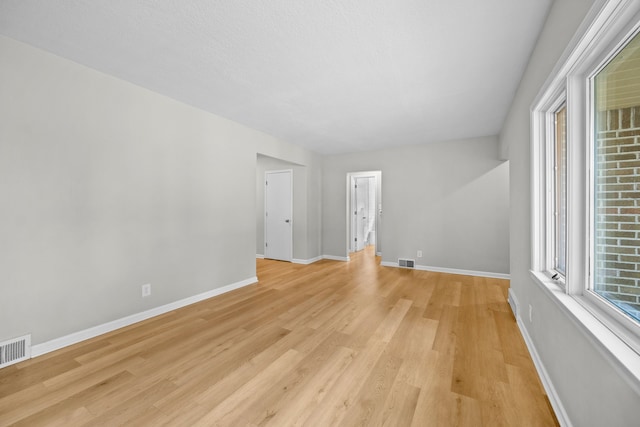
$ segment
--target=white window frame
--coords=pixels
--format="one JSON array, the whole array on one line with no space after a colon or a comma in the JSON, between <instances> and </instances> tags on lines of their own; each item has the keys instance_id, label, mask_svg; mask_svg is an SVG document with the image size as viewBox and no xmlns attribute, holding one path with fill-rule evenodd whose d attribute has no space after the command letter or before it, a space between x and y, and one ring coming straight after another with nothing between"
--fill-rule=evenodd
<instances>
[{"instance_id":1,"label":"white window frame","mask_svg":"<svg viewBox=\"0 0 640 427\"><path fill-rule=\"evenodd\" d=\"M545 207L545 212L546 218L545 229L546 249L544 270L546 274L556 281L559 286L565 288L565 274L555 268L557 264L557 254L555 240L556 240L558 231L556 226L557 222L558 208L556 205L557 175L556 171L557 163L557 152L556 148L557 142L556 121L557 113L564 105L566 108L566 87L560 87L561 94L549 104L549 108L543 112L544 116L545 148L545 190L546 194Z\"/></svg>"},{"instance_id":2,"label":"white window frame","mask_svg":"<svg viewBox=\"0 0 640 427\"><path fill-rule=\"evenodd\" d=\"M532 277L579 326L584 333L601 347L635 389L640 391L640 326L592 290L593 264L590 257L593 253L593 228L591 223L594 216L592 185L592 153L594 145L592 102L592 79L626 44L630 37L640 29L640 0L597 0L593 7L532 104L531 113L532 252L531 269ZM555 197L554 184L555 114L564 101L567 109L567 233L566 274L564 278L555 276L554 264L554 218L552 197Z\"/></svg>"}]
</instances>

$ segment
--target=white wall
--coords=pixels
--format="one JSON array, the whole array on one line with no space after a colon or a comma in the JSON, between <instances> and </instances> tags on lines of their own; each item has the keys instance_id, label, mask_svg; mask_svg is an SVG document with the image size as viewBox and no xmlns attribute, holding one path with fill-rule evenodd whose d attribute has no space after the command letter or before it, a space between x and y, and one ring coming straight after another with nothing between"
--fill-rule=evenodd
<instances>
[{"instance_id":1,"label":"white wall","mask_svg":"<svg viewBox=\"0 0 640 427\"><path fill-rule=\"evenodd\" d=\"M527 319L523 324L536 349L573 426L626 426L637 425L640 418L640 396L631 388L612 363L553 301L534 284L529 275L531 265L530 168L529 111L533 100L592 4L591 0L556 0L554 4L521 83L501 135L502 153L508 153L511 166L510 181L511 206L510 217L511 263L511 292L516 296L521 311L531 303L533 310L533 324Z\"/></svg>"},{"instance_id":2,"label":"white wall","mask_svg":"<svg viewBox=\"0 0 640 427\"><path fill-rule=\"evenodd\" d=\"M508 200L508 163L497 160L498 144L495 136L458 141L450 141L369 152L330 156L325 157L323 173L323 254L343 257L347 257L346 178L348 172L380 170L382 174L382 222L379 236L382 242L382 262L396 262L399 257L416 259L416 264L424 266L505 274L509 272ZM417 250L423 250L423 258L416 258Z\"/></svg>"},{"instance_id":3,"label":"white wall","mask_svg":"<svg viewBox=\"0 0 640 427\"><path fill-rule=\"evenodd\" d=\"M0 36L0 341L31 332L34 345L246 279L255 277L256 219L256 156L258 152L307 166L308 195L319 209L321 177L319 156L248 128L12 40ZM309 217L305 240L306 254L321 254L319 212ZM141 299L141 284L152 284L152 296Z\"/></svg>"}]
</instances>

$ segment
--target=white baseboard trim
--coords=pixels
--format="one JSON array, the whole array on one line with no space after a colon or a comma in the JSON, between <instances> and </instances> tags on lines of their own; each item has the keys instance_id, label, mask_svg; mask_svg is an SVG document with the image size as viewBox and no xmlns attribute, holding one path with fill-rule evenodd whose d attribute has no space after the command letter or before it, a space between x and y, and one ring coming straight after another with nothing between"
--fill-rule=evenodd
<instances>
[{"instance_id":1,"label":"white baseboard trim","mask_svg":"<svg viewBox=\"0 0 640 427\"><path fill-rule=\"evenodd\" d=\"M508 290L508 302L510 306L515 318L517 319L519 310L519 305L516 297L511 287Z\"/></svg>"},{"instance_id":2,"label":"white baseboard trim","mask_svg":"<svg viewBox=\"0 0 640 427\"><path fill-rule=\"evenodd\" d=\"M350 259L347 255L347 257L343 257L330 255L323 255L322 258L323 259L338 261L342 261L346 262L350 261Z\"/></svg>"},{"instance_id":3,"label":"white baseboard trim","mask_svg":"<svg viewBox=\"0 0 640 427\"><path fill-rule=\"evenodd\" d=\"M257 276L248 279L215 289L196 295L138 313L77 332L39 344L32 346L31 353L32 358L75 344L144 320L208 299L258 282Z\"/></svg>"},{"instance_id":4,"label":"white baseboard trim","mask_svg":"<svg viewBox=\"0 0 640 427\"><path fill-rule=\"evenodd\" d=\"M348 261L351 259L348 257L343 257L328 255L319 256L309 259L298 259L294 258L290 261L295 264L308 265L324 259L339 261ZM260 254L256 254L256 259L265 259L264 255Z\"/></svg>"},{"instance_id":5,"label":"white baseboard trim","mask_svg":"<svg viewBox=\"0 0 640 427\"><path fill-rule=\"evenodd\" d=\"M427 266L420 265L416 265L413 269L415 270L437 272L443 273L463 275L483 277L501 279L510 279L510 274L487 272L482 271L468 270L447 268ZM381 262L381 266L400 268L396 262Z\"/></svg>"},{"instance_id":6,"label":"white baseboard trim","mask_svg":"<svg viewBox=\"0 0 640 427\"><path fill-rule=\"evenodd\" d=\"M537 371L559 423L563 427L572 427L572 424L568 415L558 395L539 355L525 327L521 317L516 316L516 321L533 361Z\"/></svg>"},{"instance_id":7,"label":"white baseboard trim","mask_svg":"<svg viewBox=\"0 0 640 427\"><path fill-rule=\"evenodd\" d=\"M323 259L323 257L322 256L318 256L310 259L292 259L292 262L296 264L308 265L314 263Z\"/></svg>"}]
</instances>

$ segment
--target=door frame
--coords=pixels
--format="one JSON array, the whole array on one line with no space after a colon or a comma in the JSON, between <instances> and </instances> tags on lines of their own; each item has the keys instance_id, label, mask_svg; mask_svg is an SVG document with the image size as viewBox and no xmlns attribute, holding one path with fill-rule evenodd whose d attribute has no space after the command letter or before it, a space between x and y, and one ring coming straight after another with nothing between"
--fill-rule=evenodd
<instances>
[{"instance_id":1,"label":"door frame","mask_svg":"<svg viewBox=\"0 0 640 427\"><path fill-rule=\"evenodd\" d=\"M364 245L362 249L358 249L360 242L356 242L356 238L360 238L364 236L359 236L359 226L358 222L360 217L356 212L358 208L358 204L359 200L358 195L358 188L354 186L358 184L358 179L367 179L369 184L373 178L373 185L376 192L377 193L377 181L375 177L366 176L352 176L350 189L351 195L351 213L352 211L351 220L350 247L350 253L364 249ZM373 196L375 197L371 200L368 193L367 196L367 206L370 203L374 203L374 211L377 212L375 206L377 198L377 194ZM375 226L377 214L374 214L374 228Z\"/></svg>"},{"instance_id":2,"label":"door frame","mask_svg":"<svg viewBox=\"0 0 640 427\"><path fill-rule=\"evenodd\" d=\"M288 259L283 261L292 262L293 258L293 182L294 175L293 169L280 169L278 170L271 170L265 171L264 176L265 189L264 196L263 219L264 227L264 237L263 241L265 245L263 250L265 259L267 256L267 221L266 217L267 211L267 203L268 199L267 192L268 192L267 185L268 180L267 178L268 174L279 173L289 173L290 177L290 187L289 191L290 197L290 211L288 216L290 220L290 237L289 242L290 250Z\"/></svg>"},{"instance_id":3,"label":"door frame","mask_svg":"<svg viewBox=\"0 0 640 427\"><path fill-rule=\"evenodd\" d=\"M347 255L353 253L352 239L353 229L352 221L353 219L353 191L355 183L355 178L363 178L368 177L373 178L376 186L376 193L375 202L376 206L375 225L376 233L375 252L377 256L381 256L382 252L381 236L382 220L382 171L373 171L351 172L347 173L346 182L346 231L346 251Z\"/></svg>"}]
</instances>

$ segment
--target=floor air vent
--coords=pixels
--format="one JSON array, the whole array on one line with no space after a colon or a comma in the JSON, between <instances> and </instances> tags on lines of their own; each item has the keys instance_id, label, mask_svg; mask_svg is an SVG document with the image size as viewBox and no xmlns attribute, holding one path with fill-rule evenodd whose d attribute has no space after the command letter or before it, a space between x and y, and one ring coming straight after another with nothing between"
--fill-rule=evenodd
<instances>
[{"instance_id":1,"label":"floor air vent","mask_svg":"<svg viewBox=\"0 0 640 427\"><path fill-rule=\"evenodd\" d=\"M398 259L398 265L399 267L410 268L414 268L415 264L415 262L414 260L406 259Z\"/></svg>"},{"instance_id":2,"label":"floor air vent","mask_svg":"<svg viewBox=\"0 0 640 427\"><path fill-rule=\"evenodd\" d=\"M30 358L31 352L30 344L31 339L29 334L25 336L10 340L0 343L0 369Z\"/></svg>"}]
</instances>

